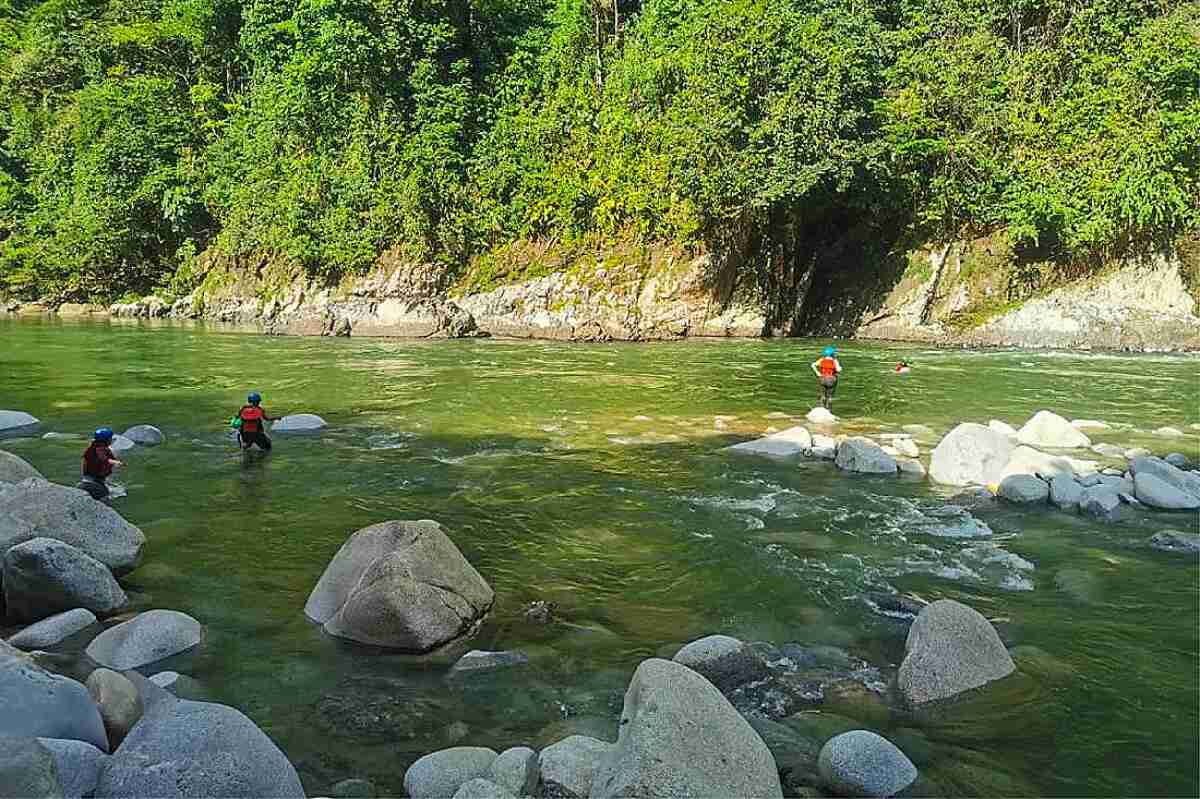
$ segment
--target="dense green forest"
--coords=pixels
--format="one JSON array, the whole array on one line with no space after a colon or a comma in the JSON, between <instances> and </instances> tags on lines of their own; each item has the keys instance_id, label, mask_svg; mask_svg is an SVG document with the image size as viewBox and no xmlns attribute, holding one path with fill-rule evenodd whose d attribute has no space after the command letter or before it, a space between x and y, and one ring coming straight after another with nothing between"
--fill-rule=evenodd
<instances>
[{"instance_id":1,"label":"dense green forest","mask_svg":"<svg viewBox=\"0 0 1200 799\"><path fill-rule=\"evenodd\" d=\"M281 259L330 278L369 267L385 250L440 264L454 277L515 241L552 241L569 248L616 241L663 242L696 250L725 247L745 254L747 264L776 252L787 258L836 231L867 222L928 241L988 231L1056 258L1085 262L1167 241L1200 224L1200 3L1157 0L109 0L0 0L0 288L16 296L93 300L155 289L187 291L202 252Z\"/></svg>"}]
</instances>

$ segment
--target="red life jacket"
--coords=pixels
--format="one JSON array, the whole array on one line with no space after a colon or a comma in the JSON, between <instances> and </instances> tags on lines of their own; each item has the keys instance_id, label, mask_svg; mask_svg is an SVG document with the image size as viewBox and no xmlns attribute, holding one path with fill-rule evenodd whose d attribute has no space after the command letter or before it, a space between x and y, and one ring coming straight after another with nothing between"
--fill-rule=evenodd
<instances>
[{"instance_id":1,"label":"red life jacket","mask_svg":"<svg viewBox=\"0 0 1200 799\"><path fill-rule=\"evenodd\" d=\"M109 446L94 441L85 451L82 457L82 471L83 475L99 479L104 479L111 475L113 468L112 462L113 454Z\"/></svg>"},{"instance_id":2,"label":"red life jacket","mask_svg":"<svg viewBox=\"0 0 1200 799\"><path fill-rule=\"evenodd\" d=\"M265 413L259 406L245 405L239 412L239 417L242 421L241 431L247 433L257 433L262 431L265 418Z\"/></svg>"},{"instance_id":3,"label":"red life jacket","mask_svg":"<svg viewBox=\"0 0 1200 799\"><path fill-rule=\"evenodd\" d=\"M818 363L818 369L822 377L829 377L836 376L837 372L837 363L835 359L831 357L825 356L820 359Z\"/></svg>"}]
</instances>

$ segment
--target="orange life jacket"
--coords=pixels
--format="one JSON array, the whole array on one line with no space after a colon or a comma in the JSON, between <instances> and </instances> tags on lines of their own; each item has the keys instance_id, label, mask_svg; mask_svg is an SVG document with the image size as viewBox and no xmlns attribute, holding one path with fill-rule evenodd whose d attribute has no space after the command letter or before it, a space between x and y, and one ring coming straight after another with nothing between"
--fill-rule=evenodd
<instances>
[{"instance_id":1,"label":"orange life jacket","mask_svg":"<svg viewBox=\"0 0 1200 799\"><path fill-rule=\"evenodd\" d=\"M818 369L822 377L835 377L837 373L837 363L835 358L824 356L818 362Z\"/></svg>"}]
</instances>

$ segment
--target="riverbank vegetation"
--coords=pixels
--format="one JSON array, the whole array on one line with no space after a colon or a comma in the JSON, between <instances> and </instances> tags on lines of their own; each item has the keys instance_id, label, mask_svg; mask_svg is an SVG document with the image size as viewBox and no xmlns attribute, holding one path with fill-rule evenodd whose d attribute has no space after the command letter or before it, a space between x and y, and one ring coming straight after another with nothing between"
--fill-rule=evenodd
<instances>
[{"instance_id":1,"label":"riverbank vegetation","mask_svg":"<svg viewBox=\"0 0 1200 799\"><path fill-rule=\"evenodd\" d=\"M368 268L386 250L437 263L455 277L480 258L524 240L580 248L615 241L650 241L737 254L747 269L782 269L851 227L872 226L921 241L1000 231L1021 252L1080 263L1168 243L1200 225L1200 3L1165 0L491 0L0 0L0 292L63 299L113 298L125 292L189 288L201 253L287 260L328 279Z\"/></svg>"}]
</instances>

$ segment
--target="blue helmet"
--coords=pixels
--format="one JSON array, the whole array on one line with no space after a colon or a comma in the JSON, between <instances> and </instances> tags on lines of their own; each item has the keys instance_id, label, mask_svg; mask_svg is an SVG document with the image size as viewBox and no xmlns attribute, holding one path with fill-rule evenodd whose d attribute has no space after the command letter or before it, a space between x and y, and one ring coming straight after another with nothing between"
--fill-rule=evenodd
<instances>
[{"instance_id":1,"label":"blue helmet","mask_svg":"<svg viewBox=\"0 0 1200 799\"><path fill-rule=\"evenodd\" d=\"M836 349L831 346L824 349L824 356L829 357L833 357L836 353Z\"/></svg>"},{"instance_id":2,"label":"blue helmet","mask_svg":"<svg viewBox=\"0 0 1200 799\"><path fill-rule=\"evenodd\" d=\"M114 437L114 433L112 429L107 427L103 427L96 430L94 434L94 438L96 441L107 442L111 441Z\"/></svg>"},{"instance_id":3,"label":"blue helmet","mask_svg":"<svg viewBox=\"0 0 1200 799\"><path fill-rule=\"evenodd\" d=\"M262 399L261 395L257 392L253 392L248 395L247 399L248 403L252 405L256 405L260 403Z\"/></svg>"}]
</instances>

